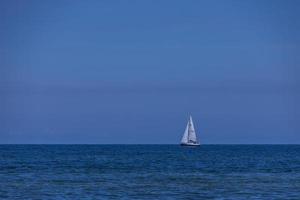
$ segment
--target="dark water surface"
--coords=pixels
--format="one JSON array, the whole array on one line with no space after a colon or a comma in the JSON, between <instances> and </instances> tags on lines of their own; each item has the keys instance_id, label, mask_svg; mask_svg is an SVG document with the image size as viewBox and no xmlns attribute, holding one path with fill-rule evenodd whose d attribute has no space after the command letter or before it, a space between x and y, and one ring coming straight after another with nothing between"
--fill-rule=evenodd
<instances>
[{"instance_id":1,"label":"dark water surface","mask_svg":"<svg viewBox=\"0 0 300 200\"><path fill-rule=\"evenodd\" d=\"M204 145L198 148L183 147L176 145L0 145L0 199L7 199L296 199L300 199L300 145Z\"/></svg>"}]
</instances>

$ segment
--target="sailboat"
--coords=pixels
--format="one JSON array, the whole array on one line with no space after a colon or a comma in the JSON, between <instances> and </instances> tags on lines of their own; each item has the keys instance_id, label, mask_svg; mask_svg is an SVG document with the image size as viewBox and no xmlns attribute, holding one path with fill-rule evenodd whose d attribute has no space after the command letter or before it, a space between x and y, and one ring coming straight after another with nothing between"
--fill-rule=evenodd
<instances>
[{"instance_id":1,"label":"sailboat","mask_svg":"<svg viewBox=\"0 0 300 200\"><path fill-rule=\"evenodd\" d=\"M200 144L197 140L197 138L194 127L192 119L192 117L190 116L184 133L181 141L181 145L184 146L199 146Z\"/></svg>"}]
</instances>

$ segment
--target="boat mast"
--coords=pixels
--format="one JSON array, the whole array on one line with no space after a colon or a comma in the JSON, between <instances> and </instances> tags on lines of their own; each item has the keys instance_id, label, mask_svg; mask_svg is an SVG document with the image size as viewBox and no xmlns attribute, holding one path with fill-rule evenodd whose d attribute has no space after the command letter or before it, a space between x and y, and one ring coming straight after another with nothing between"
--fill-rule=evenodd
<instances>
[{"instance_id":1,"label":"boat mast","mask_svg":"<svg viewBox=\"0 0 300 200\"><path fill-rule=\"evenodd\" d=\"M191 120L191 116L190 115L188 122L188 134L187 143L189 143L190 139L190 133L191 123L190 118Z\"/></svg>"}]
</instances>

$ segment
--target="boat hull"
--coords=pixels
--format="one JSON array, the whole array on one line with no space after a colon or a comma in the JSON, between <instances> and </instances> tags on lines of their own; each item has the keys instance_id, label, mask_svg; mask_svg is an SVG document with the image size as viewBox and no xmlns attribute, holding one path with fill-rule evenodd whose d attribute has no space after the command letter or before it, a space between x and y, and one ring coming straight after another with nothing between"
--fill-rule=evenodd
<instances>
[{"instance_id":1,"label":"boat hull","mask_svg":"<svg viewBox=\"0 0 300 200\"><path fill-rule=\"evenodd\" d=\"M182 143L179 145L184 146L200 146L200 144L196 143L197 144L189 143L190 144L186 143Z\"/></svg>"}]
</instances>

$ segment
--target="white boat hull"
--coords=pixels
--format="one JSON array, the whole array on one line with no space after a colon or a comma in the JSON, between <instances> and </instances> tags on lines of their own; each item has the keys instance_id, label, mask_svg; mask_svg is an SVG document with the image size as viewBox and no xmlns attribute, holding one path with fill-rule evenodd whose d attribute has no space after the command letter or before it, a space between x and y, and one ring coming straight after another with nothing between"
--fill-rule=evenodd
<instances>
[{"instance_id":1,"label":"white boat hull","mask_svg":"<svg viewBox=\"0 0 300 200\"><path fill-rule=\"evenodd\" d=\"M198 143L182 143L179 145L184 146L200 146L200 144Z\"/></svg>"}]
</instances>

